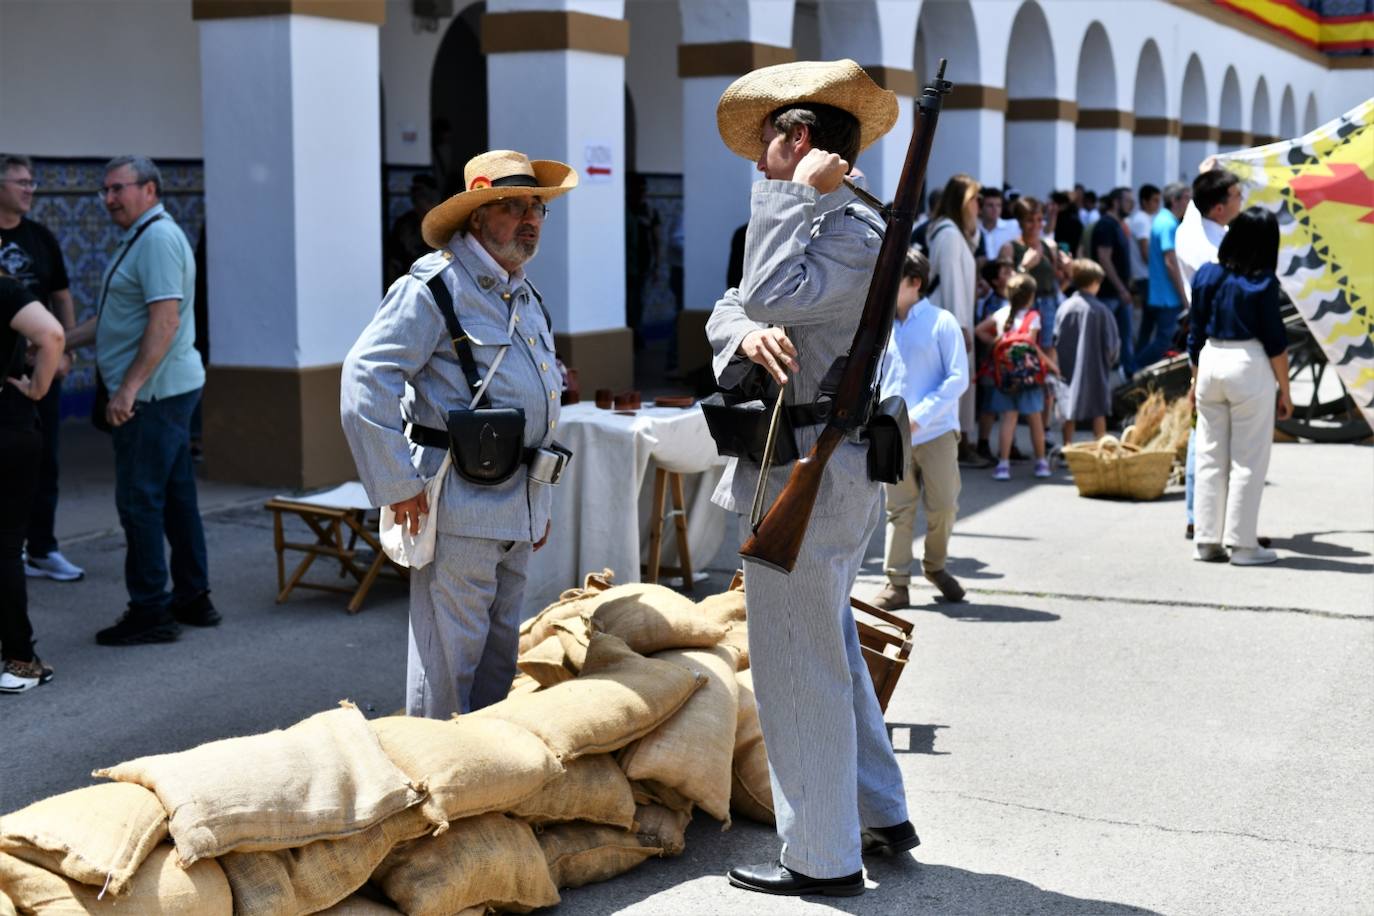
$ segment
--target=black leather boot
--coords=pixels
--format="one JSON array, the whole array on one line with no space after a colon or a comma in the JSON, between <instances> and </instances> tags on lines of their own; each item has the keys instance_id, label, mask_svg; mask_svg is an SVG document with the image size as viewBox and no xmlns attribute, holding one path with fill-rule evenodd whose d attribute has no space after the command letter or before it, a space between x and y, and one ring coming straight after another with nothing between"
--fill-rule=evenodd
<instances>
[{"instance_id":1,"label":"black leather boot","mask_svg":"<svg viewBox=\"0 0 1374 916\"><path fill-rule=\"evenodd\" d=\"M742 866L730 870L728 878L731 885L745 889L769 894L794 896L807 895L842 896L858 896L865 890L862 871L844 877L828 879L813 878L792 870L778 863L760 865Z\"/></svg>"}]
</instances>

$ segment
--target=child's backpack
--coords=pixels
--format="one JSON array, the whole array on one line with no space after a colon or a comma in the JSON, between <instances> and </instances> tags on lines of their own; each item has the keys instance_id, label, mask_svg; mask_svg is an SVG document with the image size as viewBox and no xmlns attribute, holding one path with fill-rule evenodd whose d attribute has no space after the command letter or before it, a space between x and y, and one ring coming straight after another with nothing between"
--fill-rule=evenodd
<instances>
[{"instance_id":1,"label":"child's backpack","mask_svg":"<svg viewBox=\"0 0 1374 916\"><path fill-rule=\"evenodd\" d=\"M1039 316L1035 309L1029 309L1016 327L1002 335L994 345L990 364L993 381L998 390L1010 396L1040 387L1045 380L1045 371L1040 349L1032 325L1033 318Z\"/></svg>"}]
</instances>

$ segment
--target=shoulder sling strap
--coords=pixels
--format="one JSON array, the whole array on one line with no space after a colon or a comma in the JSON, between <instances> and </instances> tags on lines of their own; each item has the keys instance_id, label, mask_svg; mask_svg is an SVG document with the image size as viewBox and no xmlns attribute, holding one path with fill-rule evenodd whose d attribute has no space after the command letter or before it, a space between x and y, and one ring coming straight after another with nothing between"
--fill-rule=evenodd
<instances>
[{"instance_id":1,"label":"shoulder sling strap","mask_svg":"<svg viewBox=\"0 0 1374 916\"><path fill-rule=\"evenodd\" d=\"M143 233L154 223L163 218L163 214L158 214L139 227L119 255L111 267L106 277L98 303L96 314L97 320L103 310L103 306L109 291L109 288L115 274L125 257L134 246Z\"/></svg>"},{"instance_id":2,"label":"shoulder sling strap","mask_svg":"<svg viewBox=\"0 0 1374 916\"><path fill-rule=\"evenodd\" d=\"M451 294L443 280L443 270L429 279L426 284L431 293L436 304L444 318L451 340L464 375L474 396L472 409L476 409L480 406L486 406L486 386L478 371L475 357L467 337L456 314Z\"/></svg>"}]
</instances>

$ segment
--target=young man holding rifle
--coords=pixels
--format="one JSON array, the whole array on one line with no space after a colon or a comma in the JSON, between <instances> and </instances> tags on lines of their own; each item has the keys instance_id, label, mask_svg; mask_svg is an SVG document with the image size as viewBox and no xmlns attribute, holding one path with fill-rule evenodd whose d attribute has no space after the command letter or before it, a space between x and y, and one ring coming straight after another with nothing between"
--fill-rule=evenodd
<instances>
[{"instance_id":1,"label":"young man holding rifle","mask_svg":"<svg viewBox=\"0 0 1374 916\"><path fill-rule=\"evenodd\" d=\"M782 850L778 862L732 868L728 880L737 887L773 894L854 896L864 891L861 854L907 851L920 843L907 815L903 783L858 642L848 599L866 547L880 520L880 486L867 475L867 446L851 434L835 450L826 465L799 557L790 575L761 562L745 561L751 662ZM755 162L766 179L753 186L741 284L726 291L707 324L717 378L728 389L759 365L781 386L798 453L808 454L824 428L830 402L822 397L822 381L834 362L848 352L862 313L883 236L884 221L841 183L859 152L891 129L899 112L894 94L879 88L855 62L845 61L789 63L752 72L728 87L718 106L718 128L729 149ZM727 509L744 513L754 502L761 465L742 459L733 460L713 499ZM770 471L763 498L770 505L783 488L791 468L785 465Z\"/></svg>"}]
</instances>

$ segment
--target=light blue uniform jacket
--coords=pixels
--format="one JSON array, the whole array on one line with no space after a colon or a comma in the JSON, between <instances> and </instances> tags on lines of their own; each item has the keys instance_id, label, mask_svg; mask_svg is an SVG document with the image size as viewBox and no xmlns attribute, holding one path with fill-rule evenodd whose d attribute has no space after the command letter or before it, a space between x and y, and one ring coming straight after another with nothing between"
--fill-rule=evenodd
<instances>
[{"instance_id":1,"label":"light blue uniform jacket","mask_svg":"<svg viewBox=\"0 0 1374 916\"><path fill-rule=\"evenodd\" d=\"M770 325L783 327L799 353L799 370L791 376L783 399L788 405L816 401L821 381L836 358L847 353L862 312L881 241L882 220L846 188L821 196L813 187L795 182L770 180L753 185L741 287L727 290L707 321L707 334L714 353L713 370L726 388L743 366L735 355L745 335ZM867 480L866 447L854 437L840 444L827 466L812 515L815 519L853 513L877 492L878 484ZM728 510L747 514L752 505L759 475L759 465L732 458L712 500ZM771 505L790 474L790 465L771 470L765 505ZM798 452L809 453L824 426L816 425L796 430Z\"/></svg>"},{"instance_id":2,"label":"light blue uniform jacket","mask_svg":"<svg viewBox=\"0 0 1374 916\"><path fill-rule=\"evenodd\" d=\"M387 505L415 496L443 462L444 449L414 445L403 433L407 421L443 431L448 409L469 407L473 395L462 371L443 318L425 283L441 272L464 332L468 335L481 377L485 377L501 345L510 346L487 390L490 407L521 407L525 413L525 447L546 446L555 436L562 389L552 335L532 286L522 278L507 285L469 248L461 236L455 235L448 248L423 256L388 291L377 312L344 361L341 386L341 420L362 482L374 505ZM543 536L550 517L551 489L520 470L510 480L495 486L472 485L451 469L444 484L436 519L439 533L505 541L535 542ZM516 317L513 333L507 334L512 306Z\"/></svg>"}]
</instances>

